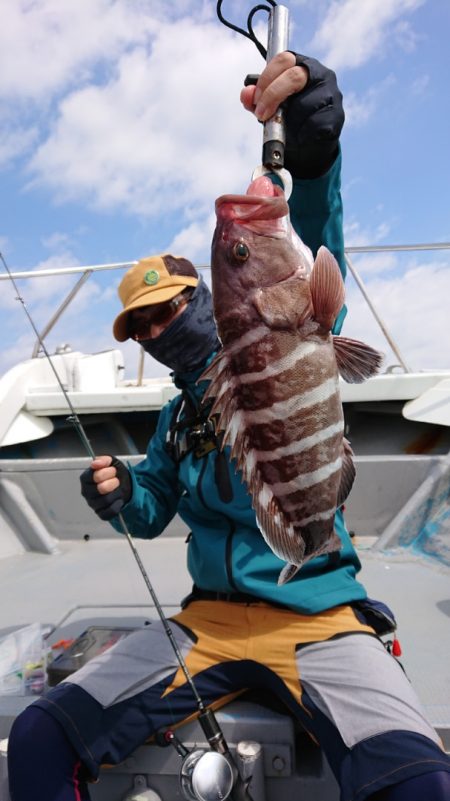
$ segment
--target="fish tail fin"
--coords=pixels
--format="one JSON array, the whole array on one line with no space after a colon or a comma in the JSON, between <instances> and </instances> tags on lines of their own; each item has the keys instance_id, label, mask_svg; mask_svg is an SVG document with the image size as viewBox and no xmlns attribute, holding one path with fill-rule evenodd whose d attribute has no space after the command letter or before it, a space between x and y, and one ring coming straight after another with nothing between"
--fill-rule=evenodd
<instances>
[{"instance_id":1,"label":"fish tail fin","mask_svg":"<svg viewBox=\"0 0 450 801\"><path fill-rule=\"evenodd\" d=\"M281 571L278 578L277 585L279 586L284 584L294 577L299 570L302 565L297 565L290 563L286 563L286 564Z\"/></svg>"}]
</instances>

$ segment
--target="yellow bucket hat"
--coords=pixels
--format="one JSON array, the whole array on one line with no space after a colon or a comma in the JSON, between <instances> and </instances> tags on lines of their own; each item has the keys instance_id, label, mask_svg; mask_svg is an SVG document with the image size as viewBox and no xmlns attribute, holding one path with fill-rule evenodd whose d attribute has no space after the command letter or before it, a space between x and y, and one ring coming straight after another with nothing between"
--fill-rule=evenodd
<instances>
[{"instance_id":1,"label":"yellow bucket hat","mask_svg":"<svg viewBox=\"0 0 450 801\"><path fill-rule=\"evenodd\" d=\"M198 273L192 263L187 259L166 254L143 258L126 273L119 286L118 292L124 308L115 319L113 326L113 334L117 341L122 342L128 339L128 315L130 311L145 306L162 303L171 300L188 286L195 287L199 279Z\"/></svg>"}]
</instances>

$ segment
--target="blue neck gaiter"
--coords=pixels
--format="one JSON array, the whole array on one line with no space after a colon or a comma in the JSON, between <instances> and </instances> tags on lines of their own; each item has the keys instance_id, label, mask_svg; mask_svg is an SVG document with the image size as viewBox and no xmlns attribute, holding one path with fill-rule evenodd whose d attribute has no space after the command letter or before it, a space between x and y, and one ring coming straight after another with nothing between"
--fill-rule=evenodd
<instances>
[{"instance_id":1,"label":"blue neck gaiter","mask_svg":"<svg viewBox=\"0 0 450 801\"><path fill-rule=\"evenodd\" d=\"M218 339L216 326L213 315L213 309L211 292L200 276L198 283L184 312L169 325L157 338L144 340L140 343L146 352L158 361L171 369L175 374L191 372L201 367L210 354L221 347Z\"/></svg>"}]
</instances>

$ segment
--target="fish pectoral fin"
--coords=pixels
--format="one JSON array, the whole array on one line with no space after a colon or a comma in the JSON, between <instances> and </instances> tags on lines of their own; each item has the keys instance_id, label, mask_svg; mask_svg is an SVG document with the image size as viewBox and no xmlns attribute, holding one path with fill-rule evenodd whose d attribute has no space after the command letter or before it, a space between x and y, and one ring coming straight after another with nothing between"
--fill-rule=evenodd
<instances>
[{"instance_id":1,"label":"fish pectoral fin","mask_svg":"<svg viewBox=\"0 0 450 801\"><path fill-rule=\"evenodd\" d=\"M352 488L356 473L353 458L354 454L349 442L344 437L342 447L342 459L341 478L337 500L337 509L344 503Z\"/></svg>"},{"instance_id":2,"label":"fish pectoral fin","mask_svg":"<svg viewBox=\"0 0 450 801\"><path fill-rule=\"evenodd\" d=\"M345 337L333 336L333 342L336 359L339 372L343 379L349 383L360 383L377 373L383 360L383 354L363 342Z\"/></svg>"},{"instance_id":3,"label":"fish pectoral fin","mask_svg":"<svg viewBox=\"0 0 450 801\"><path fill-rule=\"evenodd\" d=\"M310 278L310 283L314 315L314 319L327 329L331 329L344 303L345 297L344 283L338 263L327 247L321 246L318 251L312 270Z\"/></svg>"},{"instance_id":4,"label":"fish pectoral fin","mask_svg":"<svg viewBox=\"0 0 450 801\"><path fill-rule=\"evenodd\" d=\"M258 289L254 294L252 300L254 305L263 321L271 328L279 328L296 330L301 321L305 320L312 312L309 295L301 291L301 279L295 276L278 284Z\"/></svg>"}]
</instances>

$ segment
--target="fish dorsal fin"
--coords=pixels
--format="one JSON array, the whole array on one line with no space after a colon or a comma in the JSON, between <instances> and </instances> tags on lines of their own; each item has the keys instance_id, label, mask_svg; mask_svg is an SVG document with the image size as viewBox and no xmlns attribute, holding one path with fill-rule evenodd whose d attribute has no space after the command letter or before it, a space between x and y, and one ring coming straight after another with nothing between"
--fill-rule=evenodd
<instances>
[{"instance_id":1,"label":"fish dorsal fin","mask_svg":"<svg viewBox=\"0 0 450 801\"><path fill-rule=\"evenodd\" d=\"M343 438L342 451L342 458L341 479L337 499L337 509L344 503L352 488L356 473L353 458L354 454L349 442L346 438Z\"/></svg>"},{"instance_id":2,"label":"fish dorsal fin","mask_svg":"<svg viewBox=\"0 0 450 801\"><path fill-rule=\"evenodd\" d=\"M222 349L212 360L211 362L205 369L198 379L197 384L204 380L209 380L213 381L216 380L223 370L226 369L228 363L226 358L224 358L224 352Z\"/></svg>"},{"instance_id":3,"label":"fish dorsal fin","mask_svg":"<svg viewBox=\"0 0 450 801\"><path fill-rule=\"evenodd\" d=\"M263 321L271 328L291 329L296 330L301 323L313 312L307 282L296 275L277 284L259 289L254 293L253 303Z\"/></svg>"},{"instance_id":4,"label":"fish dorsal fin","mask_svg":"<svg viewBox=\"0 0 450 801\"><path fill-rule=\"evenodd\" d=\"M377 373L381 365L383 358L383 354L364 343L357 340L339 336L333 336L333 342L336 359L339 372L343 379L349 383L360 383Z\"/></svg>"},{"instance_id":5,"label":"fish dorsal fin","mask_svg":"<svg viewBox=\"0 0 450 801\"><path fill-rule=\"evenodd\" d=\"M344 303L345 295L344 283L337 261L326 247L321 246L318 251L310 277L311 293L315 320L330 331Z\"/></svg>"},{"instance_id":6,"label":"fish dorsal fin","mask_svg":"<svg viewBox=\"0 0 450 801\"><path fill-rule=\"evenodd\" d=\"M216 417L216 432L223 432L221 443L221 450L227 444L231 449L230 457L236 461L236 468L246 472L248 465L246 459L247 451L246 447L245 430L242 419L242 414L239 410L233 375L226 352L222 350L200 376L199 381L206 379L211 380L202 398L202 405L207 405L212 399L212 405L209 411L209 417Z\"/></svg>"}]
</instances>

